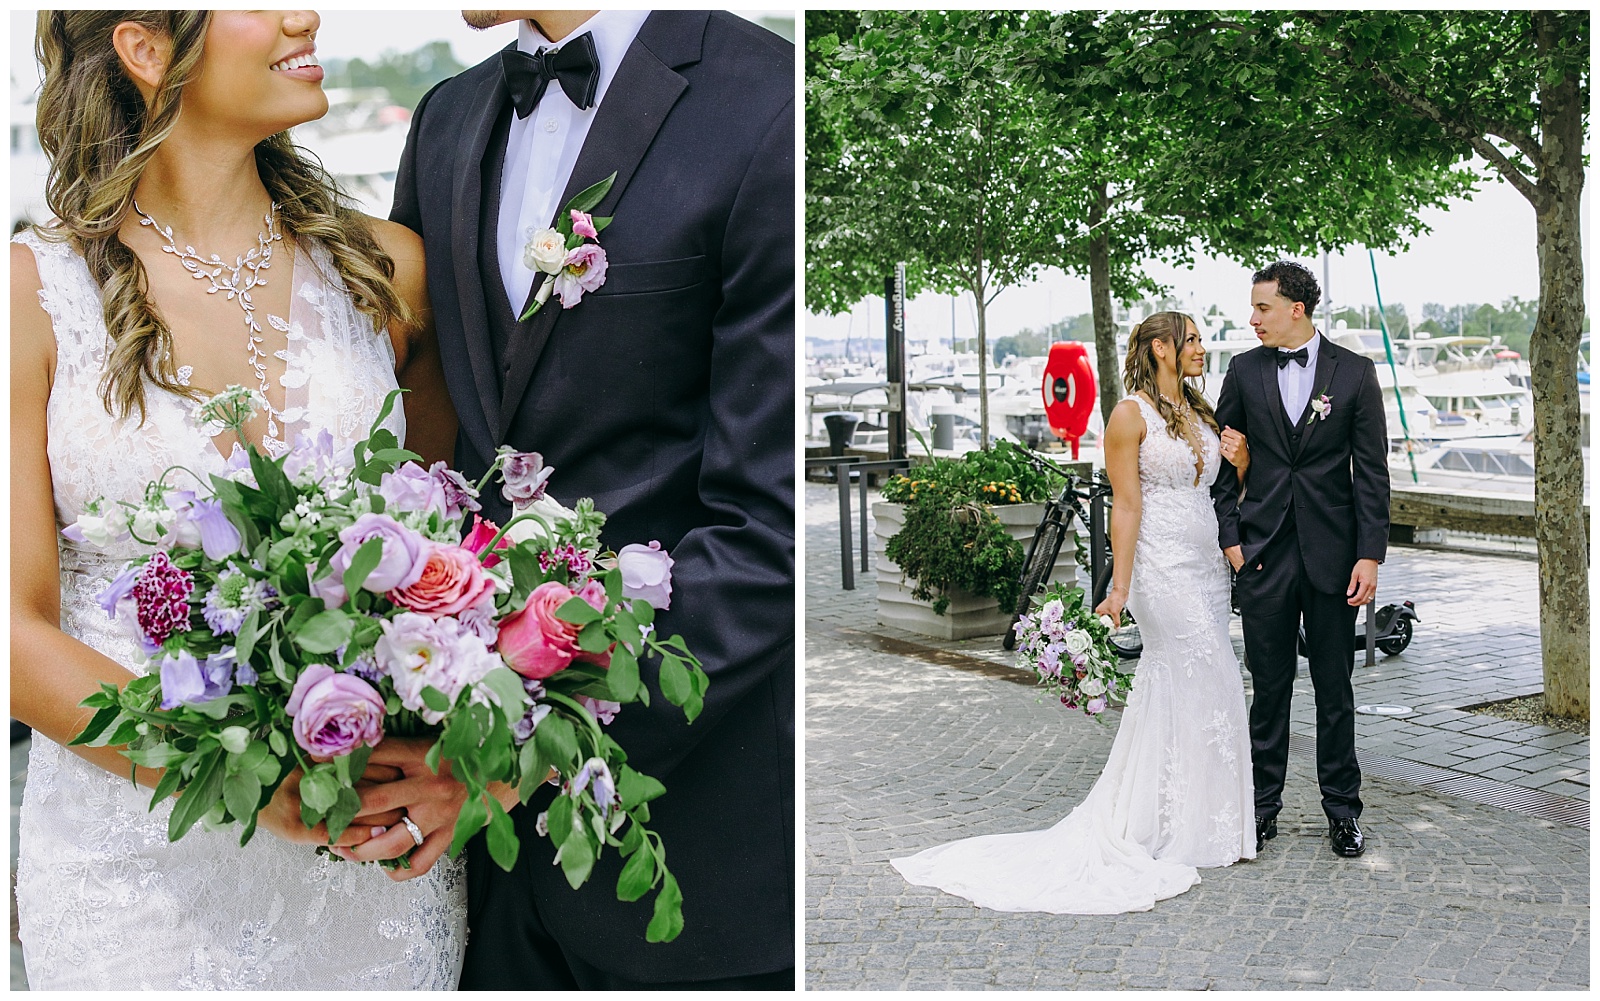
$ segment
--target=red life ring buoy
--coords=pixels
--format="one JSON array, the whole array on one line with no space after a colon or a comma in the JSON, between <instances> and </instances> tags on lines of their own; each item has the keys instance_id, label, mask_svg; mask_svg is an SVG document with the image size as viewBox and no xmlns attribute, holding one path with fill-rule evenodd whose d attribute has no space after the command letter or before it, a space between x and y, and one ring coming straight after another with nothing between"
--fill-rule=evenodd
<instances>
[{"instance_id":1,"label":"red life ring buoy","mask_svg":"<svg viewBox=\"0 0 1600 1001\"><path fill-rule=\"evenodd\" d=\"M1050 348L1041 388L1047 420L1053 433L1070 442L1074 460L1078 455L1079 439L1085 434L1096 400L1096 387L1094 367L1086 347L1082 342L1056 342Z\"/></svg>"}]
</instances>

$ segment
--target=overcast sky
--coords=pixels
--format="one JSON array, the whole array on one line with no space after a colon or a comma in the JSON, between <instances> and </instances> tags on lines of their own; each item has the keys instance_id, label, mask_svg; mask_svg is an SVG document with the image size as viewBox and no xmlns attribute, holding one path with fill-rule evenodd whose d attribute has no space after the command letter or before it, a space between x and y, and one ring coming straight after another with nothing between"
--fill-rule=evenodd
<instances>
[{"instance_id":1,"label":"overcast sky","mask_svg":"<svg viewBox=\"0 0 1600 1001\"><path fill-rule=\"evenodd\" d=\"M1419 321L1423 302L1499 304L1509 297L1539 298L1534 211L1508 183L1483 183L1472 199L1453 202L1447 210L1427 210L1420 217L1433 232L1414 238L1407 253L1374 255L1384 303L1404 303ZM991 339L1091 310L1088 281L1053 269L1038 281L1003 292L991 305L987 324ZM1145 272L1168 287L1192 309L1203 312L1214 303L1241 326L1249 316L1250 275L1256 267L1218 258L1199 258L1192 270L1151 262ZM1330 257L1328 291L1336 307L1375 304L1372 271L1364 248ZM826 338L861 337L865 331L881 341L884 321L881 298L857 305L853 317L806 316L805 335ZM951 324L950 297L925 294L907 305L908 330L948 337ZM956 327L959 336L969 337L974 326L970 295L957 302ZM1583 217L1586 255L1585 270L1589 274L1590 213L1587 198ZM1321 258L1302 259L1322 281Z\"/></svg>"}]
</instances>

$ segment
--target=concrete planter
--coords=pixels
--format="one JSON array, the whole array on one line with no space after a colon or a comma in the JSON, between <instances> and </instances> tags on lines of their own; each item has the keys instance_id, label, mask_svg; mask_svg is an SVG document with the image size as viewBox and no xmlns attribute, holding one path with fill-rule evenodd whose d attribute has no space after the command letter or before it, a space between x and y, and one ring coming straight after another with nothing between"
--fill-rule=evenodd
<instances>
[{"instance_id":1,"label":"concrete planter","mask_svg":"<svg viewBox=\"0 0 1600 1001\"><path fill-rule=\"evenodd\" d=\"M1003 634L1011 625L1011 611L1000 609L995 599L959 590L951 593L945 615L934 614L931 603L911 596L916 583L885 555L886 542L901 530L904 520L902 504L878 501L871 507L875 522L873 548L878 598L878 623L946 640ZM1043 502L1012 505L998 505L991 508L1005 528L1027 551L1045 509ZM1074 533L1069 533L1058 554L1051 580L1072 580L1076 574Z\"/></svg>"}]
</instances>

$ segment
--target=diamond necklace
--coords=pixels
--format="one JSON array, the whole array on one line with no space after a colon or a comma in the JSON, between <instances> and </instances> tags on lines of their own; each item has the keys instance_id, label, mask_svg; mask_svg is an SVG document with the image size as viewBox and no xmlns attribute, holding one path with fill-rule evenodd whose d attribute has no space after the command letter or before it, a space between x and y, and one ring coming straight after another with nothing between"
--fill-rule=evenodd
<instances>
[{"instance_id":1,"label":"diamond necklace","mask_svg":"<svg viewBox=\"0 0 1600 1001\"><path fill-rule=\"evenodd\" d=\"M258 247L229 265L214 253L209 259L201 257L191 245L179 251L171 228L163 226L140 208L135 200L134 207L140 218L140 226L150 226L167 241L162 252L174 254L195 280L208 280L207 294L225 292L227 300L237 299L244 312L244 321L247 327L247 358L257 377L262 398L266 400L269 385L265 369L261 329L254 316L255 308L251 295L253 289L267 284L267 279L260 273L270 268L274 242L282 242L277 227L277 205L273 202L264 219L266 231L258 234ZM267 437L278 439L281 412L268 401L265 408L267 419Z\"/></svg>"}]
</instances>

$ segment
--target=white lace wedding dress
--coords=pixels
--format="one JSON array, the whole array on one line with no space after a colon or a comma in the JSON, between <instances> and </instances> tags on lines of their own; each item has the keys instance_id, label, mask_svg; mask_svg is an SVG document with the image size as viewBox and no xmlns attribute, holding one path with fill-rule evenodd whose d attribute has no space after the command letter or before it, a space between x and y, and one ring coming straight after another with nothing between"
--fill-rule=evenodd
<instances>
[{"instance_id":1,"label":"white lace wedding dress","mask_svg":"<svg viewBox=\"0 0 1600 1001\"><path fill-rule=\"evenodd\" d=\"M465 942L464 865L444 857L426 876L393 883L381 869L318 856L310 846L285 842L262 830L242 849L235 830L211 832L198 825L175 844L166 839L170 801L150 812L150 794L35 733L21 809L16 889L18 922L31 989L455 989ZM223 472L224 458L190 414L191 402L147 385L147 421L111 419L97 391L108 344L97 287L77 252L28 232L15 239L34 250L42 285L39 301L52 320L58 355L48 406L48 450L58 527L70 524L93 497L138 500L144 484L176 464L202 475ZM270 321L288 335L284 429L291 444L297 431L328 429L345 453L365 435L395 377L392 345L354 305L324 253L296 254L291 316ZM108 619L95 599L137 548L108 552L81 548L60 536L61 629L135 671L135 642ZM387 424L403 438L405 422L398 409Z\"/></svg>"},{"instance_id":2,"label":"white lace wedding dress","mask_svg":"<svg viewBox=\"0 0 1600 1001\"><path fill-rule=\"evenodd\" d=\"M1148 429L1138 455L1142 512L1127 605L1139 623L1144 646L1127 705L1104 770L1083 802L1054 827L1039 831L979 837L941 845L892 863L911 884L936 887L993 910L1096 914L1145 910L1200 883L1196 868L1225 866L1256 854L1248 727L1239 666L1228 635L1229 583L1209 491L1220 462L1217 436L1203 428L1203 471L1196 484L1196 460L1189 444L1171 437L1156 409L1136 395Z\"/></svg>"}]
</instances>

